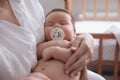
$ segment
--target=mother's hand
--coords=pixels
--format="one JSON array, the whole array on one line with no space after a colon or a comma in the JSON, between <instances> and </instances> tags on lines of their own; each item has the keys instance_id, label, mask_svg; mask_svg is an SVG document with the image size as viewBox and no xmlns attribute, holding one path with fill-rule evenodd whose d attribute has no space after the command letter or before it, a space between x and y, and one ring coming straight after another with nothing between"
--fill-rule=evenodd
<instances>
[{"instance_id":1,"label":"mother's hand","mask_svg":"<svg viewBox=\"0 0 120 80\"><path fill-rule=\"evenodd\" d=\"M78 35L75 39L75 40L72 41L72 46L77 48L77 49L69 59L66 64L65 67L67 75L68 74L70 74L70 76L74 76L75 75L83 69L83 67L85 67L91 58L91 56L93 52L93 46L94 48L93 41L93 37L89 34L82 34Z\"/></svg>"}]
</instances>

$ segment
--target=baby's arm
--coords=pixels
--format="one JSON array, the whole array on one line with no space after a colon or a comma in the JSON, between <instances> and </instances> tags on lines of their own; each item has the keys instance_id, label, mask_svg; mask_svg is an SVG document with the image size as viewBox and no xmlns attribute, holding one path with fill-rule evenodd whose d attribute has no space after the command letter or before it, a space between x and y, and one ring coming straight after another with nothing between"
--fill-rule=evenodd
<instances>
[{"instance_id":1,"label":"baby's arm","mask_svg":"<svg viewBox=\"0 0 120 80\"><path fill-rule=\"evenodd\" d=\"M38 45L37 48L37 53L38 59L42 57L43 50L48 47L53 46L58 46L66 48L70 47L70 42L66 40L50 40L52 41L45 42L43 43Z\"/></svg>"},{"instance_id":2,"label":"baby's arm","mask_svg":"<svg viewBox=\"0 0 120 80\"><path fill-rule=\"evenodd\" d=\"M64 48L57 46L53 46L49 47L45 49L44 49L42 57L43 57L43 60L47 60L53 58L61 61L66 62L72 54L73 52L72 53L73 49L71 48Z\"/></svg>"},{"instance_id":3,"label":"baby's arm","mask_svg":"<svg viewBox=\"0 0 120 80\"><path fill-rule=\"evenodd\" d=\"M64 62L65 63L69 58L69 56L70 58L72 54L75 49L73 48L64 48L57 46L52 46L50 47L49 47L45 49L44 50L42 54L44 54L42 56L44 60L49 60L47 59L53 58Z\"/></svg>"}]
</instances>

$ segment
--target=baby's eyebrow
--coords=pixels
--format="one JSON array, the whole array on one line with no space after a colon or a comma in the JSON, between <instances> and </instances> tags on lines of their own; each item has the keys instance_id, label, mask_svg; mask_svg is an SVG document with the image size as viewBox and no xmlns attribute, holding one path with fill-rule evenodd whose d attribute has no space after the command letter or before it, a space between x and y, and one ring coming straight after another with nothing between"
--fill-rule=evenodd
<instances>
[{"instance_id":1,"label":"baby's eyebrow","mask_svg":"<svg viewBox=\"0 0 120 80\"><path fill-rule=\"evenodd\" d=\"M67 22L67 20L60 20L60 22Z\"/></svg>"},{"instance_id":2,"label":"baby's eyebrow","mask_svg":"<svg viewBox=\"0 0 120 80\"><path fill-rule=\"evenodd\" d=\"M44 25L53 24L53 22L51 21L47 21L49 22L45 22Z\"/></svg>"},{"instance_id":3,"label":"baby's eyebrow","mask_svg":"<svg viewBox=\"0 0 120 80\"><path fill-rule=\"evenodd\" d=\"M45 24L51 24L53 22L51 21L46 21Z\"/></svg>"},{"instance_id":4,"label":"baby's eyebrow","mask_svg":"<svg viewBox=\"0 0 120 80\"><path fill-rule=\"evenodd\" d=\"M63 20L59 20L62 21L67 21L67 19L61 19Z\"/></svg>"}]
</instances>

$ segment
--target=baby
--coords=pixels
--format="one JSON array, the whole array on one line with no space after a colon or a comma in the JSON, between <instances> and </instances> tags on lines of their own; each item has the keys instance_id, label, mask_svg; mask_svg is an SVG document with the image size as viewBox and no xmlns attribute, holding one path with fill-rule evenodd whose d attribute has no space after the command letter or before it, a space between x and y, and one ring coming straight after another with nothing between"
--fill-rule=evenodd
<instances>
[{"instance_id":1,"label":"baby","mask_svg":"<svg viewBox=\"0 0 120 80\"><path fill-rule=\"evenodd\" d=\"M66 74L65 75L64 65L66 62L76 50L78 48L72 47L71 48L71 44L74 39L76 36L74 23L73 18L69 12L63 9L53 9L52 11L47 14L44 26L45 30L45 36L46 42L43 43L38 45L38 52L37 50L38 55L38 59L41 59L38 62L38 64L34 70L34 72L39 72L44 74L44 75L48 78L44 80L50 80L48 79L55 80L88 80L87 75L86 67L80 72L78 74L70 76ZM45 79L40 79L43 80Z\"/></svg>"}]
</instances>

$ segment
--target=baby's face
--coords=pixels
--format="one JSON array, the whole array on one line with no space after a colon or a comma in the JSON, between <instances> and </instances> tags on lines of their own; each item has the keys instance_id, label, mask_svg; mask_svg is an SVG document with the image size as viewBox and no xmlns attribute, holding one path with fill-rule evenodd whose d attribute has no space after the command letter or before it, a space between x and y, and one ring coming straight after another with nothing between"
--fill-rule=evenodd
<instances>
[{"instance_id":1,"label":"baby's face","mask_svg":"<svg viewBox=\"0 0 120 80\"><path fill-rule=\"evenodd\" d=\"M51 29L53 32L55 28L56 32L58 28L58 32L60 29L60 32L63 32L59 34L61 35L65 35L63 36L64 38L63 39L67 40L71 40L72 36L73 38L75 34L74 29L72 22L72 19L70 15L64 12L54 12L50 13L46 18L45 25L45 36L46 40L52 40L51 36L50 32L51 34Z\"/></svg>"}]
</instances>

